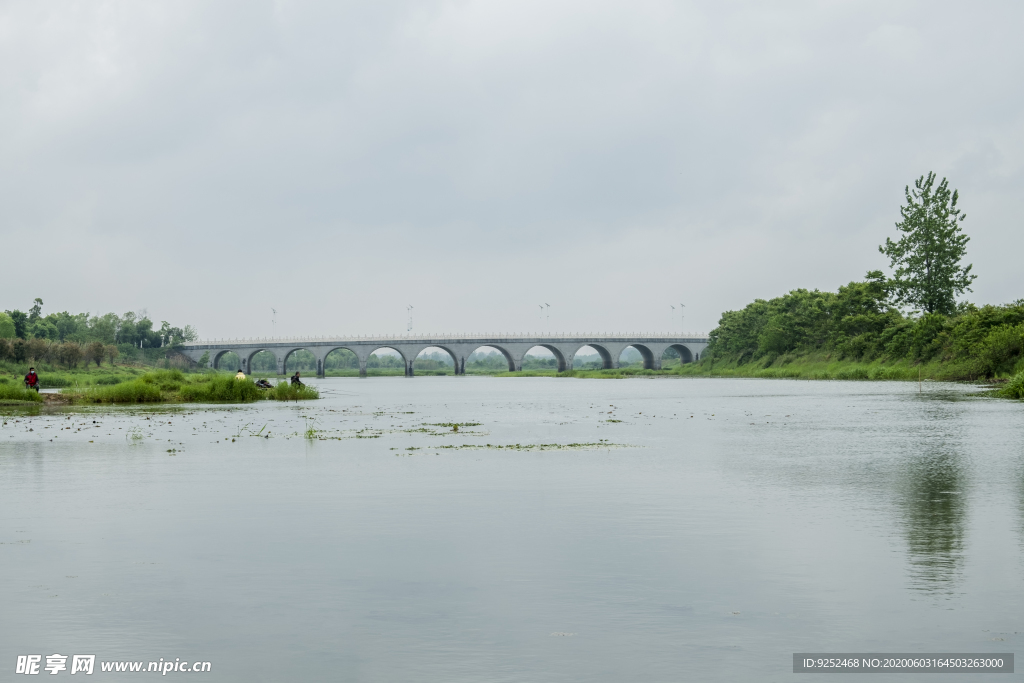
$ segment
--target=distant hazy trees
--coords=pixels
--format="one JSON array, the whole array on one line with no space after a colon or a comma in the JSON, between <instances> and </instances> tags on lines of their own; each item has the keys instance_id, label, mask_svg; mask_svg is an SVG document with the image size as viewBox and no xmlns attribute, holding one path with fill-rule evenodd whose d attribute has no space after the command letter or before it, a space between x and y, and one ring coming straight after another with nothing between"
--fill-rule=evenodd
<instances>
[{"instance_id":1,"label":"distant hazy trees","mask_svg":"<svg viewBox=\"0 0 1024 683\"><path fill-rule=\"evenodd\" d=\"M193 326L176 327L162 320L159 329L154 329L154 323L145 312L128 312L120 316L113 313L91 316L86 313L72 314L67 311L42 315L43 302L41 298L36 298L27 314L19 310L8 310L0 320L0 337L5 336L3 320L9 319L14 327L14 337L25 339L38 338L61 342L74 341L85 343L97 341L107 344L129 345L139 348L156 348L172 346L198 339L198 334Z\"/></svg>"}]
</instances>

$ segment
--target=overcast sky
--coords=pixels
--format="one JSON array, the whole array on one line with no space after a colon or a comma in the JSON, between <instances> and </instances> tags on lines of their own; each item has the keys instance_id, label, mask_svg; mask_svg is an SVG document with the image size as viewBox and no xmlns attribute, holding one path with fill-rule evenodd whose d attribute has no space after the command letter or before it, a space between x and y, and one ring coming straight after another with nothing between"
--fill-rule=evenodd
<instances>
[{"instance_id":1,"label":"overcast sky","mask_svg":"<svg viewBox=\"0 0 1024 683\"><path fill-rule=\"evenodd\" d=\"M400 333L406 328L406 306L413 305L415 332L636 331L709 331L723 312L800 287L831 289L888 264L876 247L894 232L905 185L932 169L960 190L977 282L971 301L1000 304L1022 297L1024 170L1024 2L530 2L338 2L84 1L0 2L0 225L5 265L0 271L0 308L27 309L36 295L52 310L103 312L147 309L154 319L197 326L202 337L271 335L273 307L278 335ZM684 324L669 306L686 303Z\"/></svg>"}]
</instances>

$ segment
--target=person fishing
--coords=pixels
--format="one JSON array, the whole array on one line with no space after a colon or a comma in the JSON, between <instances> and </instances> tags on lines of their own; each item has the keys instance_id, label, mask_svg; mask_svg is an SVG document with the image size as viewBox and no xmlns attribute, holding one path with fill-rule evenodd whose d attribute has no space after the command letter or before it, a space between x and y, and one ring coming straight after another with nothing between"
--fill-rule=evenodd
<instances>
[{"instance_id":1,"label":"person fishing","mask_svg":"<svg viewBox=\"0 0 1024 683\"><path fill-rule=\"evenodd\" d=\"M39 379L33 367L29 367L29 373L25 376L24 380L26 388L33 389L38 393L39 391Z\"/></svg>"},{"instance_id":2,"label":"person fishing","mask_svg":"<svg viewBox=\"0 0 1024 683\"><path fill-rule=\"evenodd\" d=\"M235 379L240 380L245 380L246 376L245 375L241 369L239 369L236 374Z\"/></svg>"},{"instance_id":3,"label":"person fishing","mask_svg":"<svg viewBox=\"0 0 1024 683\"><path fill-rule=\"evenodd\" d=\"M289 379L292 385L304 386L300 379L300 372L296 371L294 375Z\"/></svg>"}]
</instances>

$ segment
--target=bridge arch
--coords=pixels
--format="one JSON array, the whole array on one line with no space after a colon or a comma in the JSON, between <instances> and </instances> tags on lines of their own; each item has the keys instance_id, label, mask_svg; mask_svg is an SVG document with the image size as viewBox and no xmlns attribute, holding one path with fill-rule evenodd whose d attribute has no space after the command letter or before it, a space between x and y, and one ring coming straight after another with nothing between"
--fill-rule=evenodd
<instances>
[{"instance_id":1,"label":"bridge arch","mask_svg":"<svg viewBox=\"0 0 1024 683\"><path fill-rule=\"evenodd\" d=\"M499 345L491 344L480 344L482 345L472 346L466 355L467 360L475 353L482 349L492 349L498 352L503 356L507 363L509 372L516 372L516 361L508 350Z\"/></svg>"},{"instance_id":2,"label":"bridge arch","mask_svg":"<svg viewBox=\"0 0 1024 683\"><path fill-rule=\"evenodd\" d=\"M280 364L281 374L288 375L288 363L294 354L300 351L305 351L313 356L314 369L316 376L322 376L323 372L323 358L316 353L313 349L302 347L297 347L287 350L280 359ZM307 370L300 370L300 372L309 372L308 368Z\"/></svg>"},{"instance_id":3,"label":"bridge arch","mask_svg":"<svg viewBox=\"0 0 1024 683\"><path fill-rule=\"evenodd\" d=\"M235 358L235 363L233 367L237 367L240 368L242 363L241 358L236 352L230 349L223 349L212 354L211 366L215 369L219 369L222 362L230 360L229 354Z\"/></svg>"},{"instance_id":4,"label":"bridge arch","mask_svg":"<svg viewBox=\"0 0 1024 683\"><path fill-rule=\"evenodd\" d=\"M274 366L272 371L275 375L281 372L282 365L280 357L272 350L264 348L258 348L253 350L249 353L244 366L248 369L249 374L253 374L256 372L264 372L262 371L253 371L253 362L257 355L262 353L266 353L273 357L274 361Z\"/></svg>"},{"instance_id":5,"label":"bridge arch","mask_svg":"<svg viewBox=\"0 0 1024 683\"><path fill-rule=\"evenodd\" d=\"M328 364L328 360L332 354L341 354L341 352L347 352L355 357L355 365L342 365L342 368L348 367L352 367L357 369L361 368L365 370L366 359L362 358L357 350L358 347L354 348L343 345L326 347L323 354L323 360L322 364L324 373L326 374ZM337 363L341 360L341 355L332 362Z\"/></svg>"},{"instance_id":6,"label":"bridge arch","mask_svg":"<svg viewBox=\"0 0 1024 683\"><path fill-rule=\"evenodd\" d=\"M404 353L399 345L393 345L381 344L371 348L371 350L366 355L366 361L361 363L360 376L366 376L366 368L370 357L374 356L378 350L384 349L395 352L402 359L405 370L405 376L411 376L412 370L411 366L412 362L409 357L408 349Z\"/></svg>"},{"instance_id":7,"label":"bridge arch","mask_svg":"<svg viewBox=\"0 0 1024 683\"><path fill-rule=\"evenodd\" d=\"M443 345L435 345L425 346L417 350L412 358L411 363L414 367L417 361L428 360L431 359L421 359L420 357L423 353L434 350L438 350L443 352L451 358L454 370L454 374L460 374L460 360L458 355L450 348L442 344ZM434 373L438 371L435 368Z\"/></svg>"},{"instance_id":8,"label":"bridge arch","mask_svg":"<svg viewBox=\"0 0 1024 683\"><path fill-rule=\"evenodd\" d=\"M655 369L655 356L649 347L643 344L637 343L626 345L620 352L618 358L616 358L616 367L621 367L622 364L621 359L623 353L630 348L634 349L640 354L642 361L643 369ZM660 361L660 357L656 360Z\"/></svg>"},{"instance_id":9,"label":"bridge arch","mask_svg":"<svg viewBox=\"0 0 1024 683\"><path fill-rule=\"evenodd\" d=\"M568 369L567 360L561 349L556 346L549 344L537 344L527 349L523 355L523 361L525 364L525 359L534 349L541 348L546 350L554 356L555 360L555 369L559 372L564 372Z\"/></svg>"},{"instance_id":10,"label":"bridge arch","mask_svg":"<svg viewBox=\"0 0 1024 683\"><path fill-rule=\"evenodd\" d=\"M588 348L596 351L600 358L602 365L602 369L610 369L614 367L612 354L605 346L595 343L590 343L579 346L573 353L573 358L579 355L581 351ZM614 362L618 362L618 358L616 355Z\"/></svg>"},{"instance_id":11,"label":"bridge arch","mask_svg":"<svg viewBox=\"0 0 1024 683\"><path fill-rule=\"evenodd\" d=\"M672 344L667 347L663 353L661 359L662 362L669 359L665 357L669 350L673 350L680 360L680 364L692 363L696 360L695 355L688 347L682 344Z\"/></svg>"}]
</instances>

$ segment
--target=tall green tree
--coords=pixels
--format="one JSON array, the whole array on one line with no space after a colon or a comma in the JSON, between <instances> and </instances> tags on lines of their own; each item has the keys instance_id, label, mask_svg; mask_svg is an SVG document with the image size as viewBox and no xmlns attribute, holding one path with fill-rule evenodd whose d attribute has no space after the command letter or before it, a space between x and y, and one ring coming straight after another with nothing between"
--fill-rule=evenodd
<instances>
[{"instance_id":1,"label":"tall green tree","mask_svg":"<svg viewBox=\"0 0 1024 683\"><path fill-rule=\"evenodd\" d=\"M21 311L16 309L6 311L6 312L13 322L15 327L15 336L22 339L26 338L27 314Z\"/></svg>"},{"instance_id":2,"label":"tall green tree","mask_svg":"<svg viewBox=\"0 0 1024 683\"><path fill-rule=\"evenodd\" d=\"M7 339L16 337L16 332L14 322L8 314L4 312L0 312L0 339Z\"/></svg>"},{"instance_id":3,"label":"tall green tree","mask_svg":"<svg viewBox=\"0 0 1024 683\"><path fill-rule=\"evenodd\" d=\"M915 190L905 187L906 204L900 208L902 220L895 225L903 235L895 242L888 238L878 251L889 257L894 273L892 287L896 303L916 306L927 313L953 314L956 310L956 295L971 290L970 285L977 276L970 273L973 265L961 266L969 237L962 232L961 224L966 217L957 206L959 196L957 190L949 191L947 179L943 178L936 186L936 173L931 172L915 181Z\"/></svg>"},{"instance_id":4,"label":"tall green tree","mask_svg":"<svg viewBox=\"0 0 1024 683\"><path fill-rule=\"evenodd\" d=\"M29 314L29 322L33 323L38 320L41 316L41 311L43 304L42 299L38 297L34 299L34 304L31 308Z\"/></svg>"}]
</instances>

